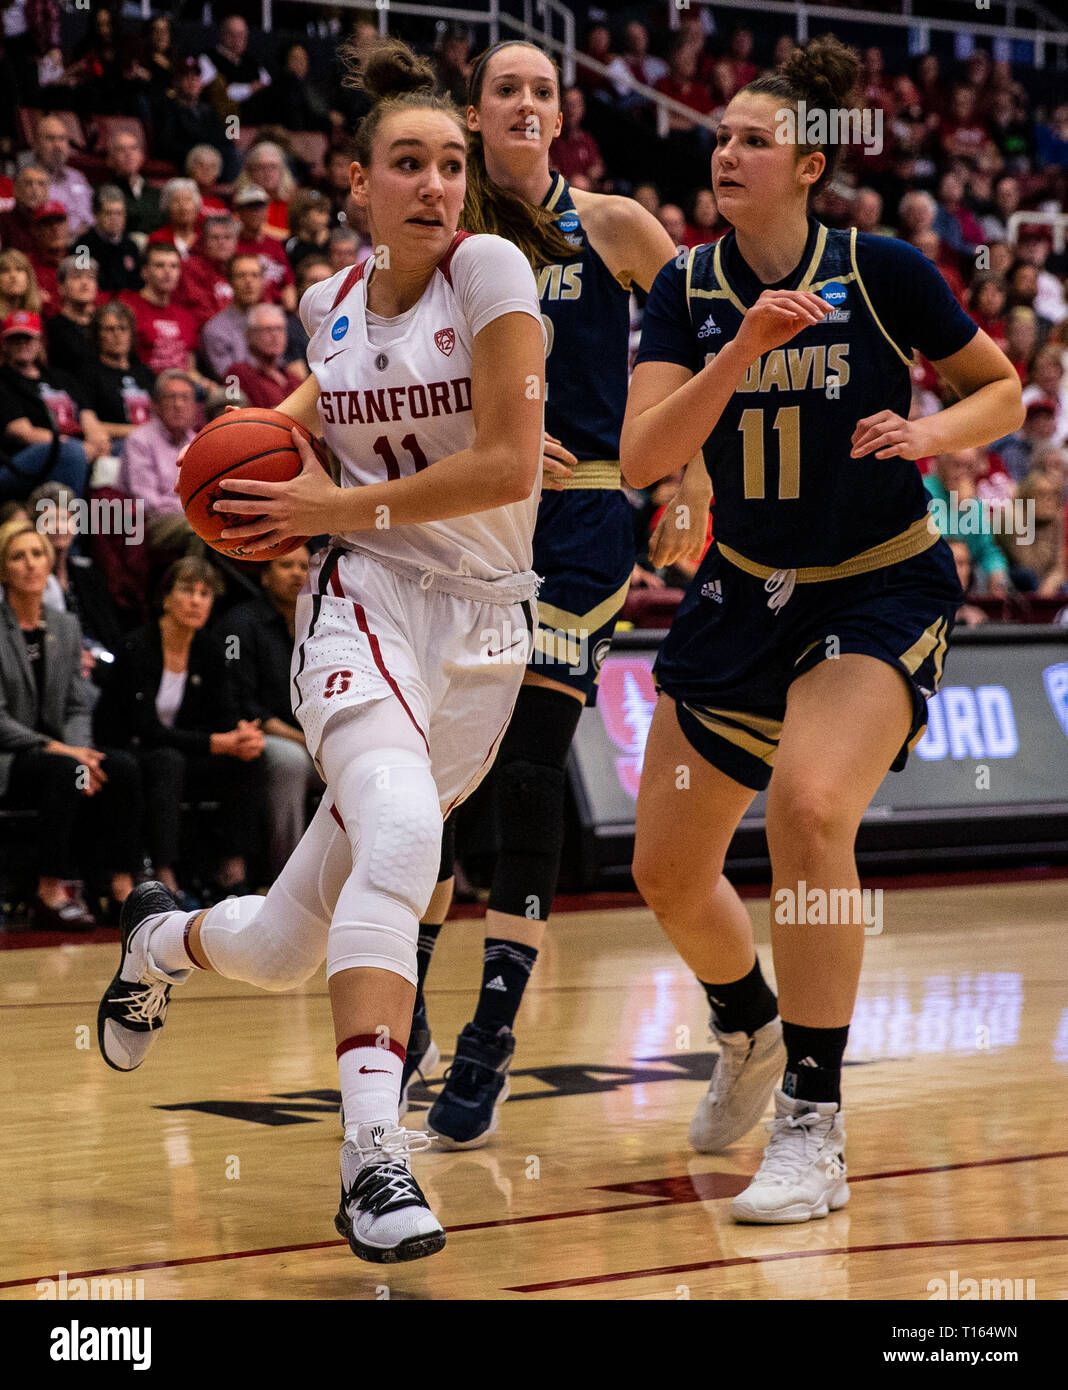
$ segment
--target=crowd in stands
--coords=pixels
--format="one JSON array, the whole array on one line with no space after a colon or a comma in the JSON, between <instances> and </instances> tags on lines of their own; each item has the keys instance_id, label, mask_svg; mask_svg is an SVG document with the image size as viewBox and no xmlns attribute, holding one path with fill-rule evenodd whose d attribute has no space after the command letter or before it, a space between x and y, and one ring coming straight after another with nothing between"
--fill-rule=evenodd
<instances>
[{"instance_id":1,"label":"crowd in stands","mask_svg":"<svg viewBox=\"0 0 1068 1390\"><path fill-rule=\"evenodd\" d=\"M349 196L350 134L366 109L365 97L341 84L335 53L344 29L366 52L378 41L375 15L328 12L318 35L253 35L242 15L221 13L211 34L160 15L137 27L103 4L78 19L84 31L65 45L57 0L17 0L4 6L0 59L0 700L0 807L34 806L49 826L33 907L40 924L89 924L91 899L64 886L86 876L70 859L88 799L121 801L125 810L90 817L105 842L96 856L100 896L119 902L147 857L160 877L184 894L178 801L220 806L211 891L269 877L298 838L320 782L288 705L288 651L306 550L261 568L221 563L192 536L173 490L178 456L197 428L232 403L274 407L306 376L306 335L295 310L306 288L371 254L367 229ZM983 621L983 597L1065 595L1068 261L1048 220L1009 226L1014 214L1061 212L1068 183L1068 108L1035 92L1034 75L977 49L958 65L929 54L894 65L872 46L864 50L864 106L880 115L880 148L852 148L814 209L826 223L909 240L936 264L962 304L1009 355L1025 384L1026 424L992 447L919 462L934 501L954 501L948 525L969 600L961 620ZM634 197L656 215L680 249L715 240L727 231L708 186L710 127L736 90L789 54L794 41L774 27L717 30L708 10L682 11L673 31L660 7L646 6L647 18L588 27L551 160L577 187ZM678 480L631 496L640 556L634 589L683 586L696 568L692 559L656 571L645 549ZM453 24L430 36L440 87L462 102L479 34ZM143 503L143 535L74 534L91 500ZM929 363L915 364L913 412L938 410L944 391ZM659 133L655 105L637 83L680 102ZM1011 529L1015 503L1028 503L1035 524L1026 542ZM636 344L642 295L633 296ZM247 808L265 806L263 825Z\"/></svg>"}]
</instances>

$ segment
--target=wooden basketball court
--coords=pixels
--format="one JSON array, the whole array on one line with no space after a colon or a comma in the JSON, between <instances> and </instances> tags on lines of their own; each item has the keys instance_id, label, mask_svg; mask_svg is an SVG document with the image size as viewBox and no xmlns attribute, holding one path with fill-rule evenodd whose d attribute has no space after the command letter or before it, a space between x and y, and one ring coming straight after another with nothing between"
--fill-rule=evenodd
<instances>
[{"instance_id":1,"label":"wooden basketball court","mask_svg":"<svg viewBox=\"0 0 1068 1390\"><path fill-rule=\"evenodd\" d=\"M827 1219L793 1227L745 1227L730 1222L727 1202L757 1166L764 1135L759 1128L720 1158L692 1154L685 1129L710 1070L704 999L644 908L557 914L521 1013L512 1095L491 1146L471 1153L416 1155L415 1171L449 1234L444 1253L406 1266L360 1263L332 1229L338 1196L337 1083L324 975L296 994L276 996L205 976L175 994L165 1033L143 1070L125 1077L106 1069L95 1047L95 1006L118 958L113 943L0 952L0 1008L4 1021L2 1189L3 1297L37 1299L39 1279L105 1277L141 1280L144 1298L753 1299L925 1299L974 1279L1020 1280L1017 1295L1062 1299L1068 1289L1068 999L1065 945L1068 880L886 892L884 934L870 939L844 1079L852 1204ZM428 1005L436 1037L447 1056L473 1002L480 965L481 922L459 921L445 928L429 980ZM762 944L768 940L766 903L749 903Z\"/></svg>"}]
</instances>

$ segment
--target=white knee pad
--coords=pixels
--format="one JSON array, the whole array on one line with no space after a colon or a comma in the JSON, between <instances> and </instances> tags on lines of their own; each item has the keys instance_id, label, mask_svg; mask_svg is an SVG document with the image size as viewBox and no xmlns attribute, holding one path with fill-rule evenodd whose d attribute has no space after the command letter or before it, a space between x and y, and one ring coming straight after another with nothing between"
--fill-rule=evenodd
<instances>
[{"instance_id":1,"label":"white knee pad","mask_svg":"<svg viewBox=\"0 0 1068 1390\"><path fill-rule=\"evenodd\" d=\"M337 769L331 765L328 734L327 767L330 791L353 846L353 868L338 897L327 942L327 974L365 966L388 970L416 984L416 948L419 920L434 890L439 862L442 822L438 793L425 753L398 747L366 751Z\"/></svg>"},{"instance_id":2,"label":"white knee pad","mask_svg":"<svg viewBox=\"0 0 1068 1390\"><path fill-rule=\"evenodd\" d=\"M229 898L211 908L201 924L200 942L211 966L223 977L245 981L265 990L280 992L300 986L315 973L324 958L327 925L311 906L296 901L277 883L267 898L252 896Z\"/></svg>"}]
</instances>

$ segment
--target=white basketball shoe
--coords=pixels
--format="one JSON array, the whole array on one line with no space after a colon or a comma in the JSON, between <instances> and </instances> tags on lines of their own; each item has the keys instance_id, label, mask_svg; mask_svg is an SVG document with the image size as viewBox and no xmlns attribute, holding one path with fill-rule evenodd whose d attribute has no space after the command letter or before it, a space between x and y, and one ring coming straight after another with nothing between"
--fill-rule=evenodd
<instances>
[{"instance_id":1,"label":"white basketball shoe","mask_svg":"<svg viewBox=\"0 0 1068 1390\"><path fill-rule=\"evenodd\" d=\"M845 1206L849 1200L844 1153L845 1133L839 1104L795 1100L776 1087L775 1094L776 1119L770 1124L771 1136L759 1168L749 1186L731 1201L731 1215L742 1223L785 1224L821 1218Z\"/></svg>"},{"instance_id":2,"label":"white basketball shoe","mask_svg":"<svg viewBox=\"0 0 1068 1390\"><path fill-rule=\"evenodd\" d=\"M354 1254L369 1262L388 1263L412 1260L431 1255L444 1247L446 1240L444 1229L430 1210L425 1197L409 1168L409 1153L429 1148L432 1139L425 1132L408 1130L385 1121L359 1124L355 1140L346 1139L340 1151L341 1199L334 1227L347 1239Z\"/></svg>"},{"instance_id":3,"label":"white basketball shoe","mask_svg":"<svg viewBox=\"0 0 1068 1390\"><path fill-rule=\"evenodd\" d=\"M782 1041L782 1021L777 1017L750 1035L745 1032L726 1033L711 1025L720 1047L708 1090L699 1103L689 1127L689 1142L700 1153L718 1153L744 1135L759 1121L783 1072L786 1054Z\"/></svg>"}]
</instances>

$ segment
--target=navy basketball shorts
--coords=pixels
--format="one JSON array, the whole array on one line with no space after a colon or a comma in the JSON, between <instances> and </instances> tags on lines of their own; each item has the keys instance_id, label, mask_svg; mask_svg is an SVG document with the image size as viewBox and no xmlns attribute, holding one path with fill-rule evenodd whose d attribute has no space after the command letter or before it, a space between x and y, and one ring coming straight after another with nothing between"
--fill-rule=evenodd
<instances>
[{"instance_id":1,"label":"navy basketball shorts","mask_svg":"<svg viewBox=\"0 0 1068 1390\"><path fill-rule=\"evenodd\" d=\"M620 489L578 488L544 493L539 506L533 545L533 570L543 578L537 601L539 622L528 669L583 693L589 706L595 704L600 671L626 596L635 559L633 510Z\"/></svg>"},{"instance_id":2,"label":"navy basketball shorts","mask_svg":"<svg viewBox=\"0 0 1068 1390\"><path fill-rule=\"evenodd\" d=\"M763 791L770 781L791 682L821 662L845 654L863 654L885 662L902 673L912 696L912 726L891 768L899 771L927 725L926 703L939 687L950 634L962 596L950 548L940 539L925 551L903 562L851 578L798 585L779 609L771 608L765 582L730 564L713 544L693 580L659 651L653 673L659 688L674 698L679 724L689 742L705 760L745 787Z\"/></svg>"}]
</instances>

